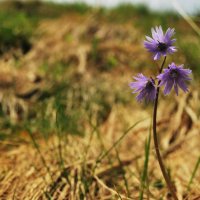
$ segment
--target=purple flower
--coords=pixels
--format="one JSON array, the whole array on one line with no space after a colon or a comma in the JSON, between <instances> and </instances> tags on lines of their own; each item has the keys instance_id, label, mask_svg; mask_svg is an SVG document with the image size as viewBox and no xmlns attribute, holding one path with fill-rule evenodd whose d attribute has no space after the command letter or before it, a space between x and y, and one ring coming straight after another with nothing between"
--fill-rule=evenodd
<instances>
[{"instance_id":1,"label":"purple flower","mask_svg":"<svg viewBox=\"0 0 200 200\"><path fill-rule=\"evenodd\" d=\"M167 69L164 69L164 72L156 77L160 80L160 82L159 86L165 85L164 92L165 95L169 94L173 86L174 86L175 91L178 96L178 86L185 92L189 91L188 90L188 86L187 88L186 81L188 81L192 79L188 76L190 75L192 71L189 69L183 69L183 65L177 66L173 63L170 65L169 65Z\"/></svg>"},{"instance_id":2,"label":"purple flower","mask_svg":"<svg viewBox=\"0 0 200 200\"><path fill-rule=\"evenodd\" d=\"M173 46L173 43L177 40L175 39L171 39L171 38L174 34L175 33L174 29L168 28L165 34L164 34L161 26L157 27L156 26L154 30L152 27L151 31L152 33L152 38L147 36L146 37L147 40L144 41L144 45L147 50L153 53L154 53L154 60L158 60L161 56L166 56L167 54L171 54L177 51L175 46Z\"/></svg>"},{"instance_id":3,"label":"purple flower","mask_svg":"<svg viewBox=\"0 0 200 200\"><path fill-rule=\"evenodd\" d=\"M142 74L138 74L136 77L132 77L136 80L135 82L131 82L129 85L131 89L134 89L133 93L139 93L136 97L137 101L142 101L144 99L148 101L153 101L155 99L156 95L156 91L155 82L152 78L148 78Z\"/></svg>"}]
</instances>

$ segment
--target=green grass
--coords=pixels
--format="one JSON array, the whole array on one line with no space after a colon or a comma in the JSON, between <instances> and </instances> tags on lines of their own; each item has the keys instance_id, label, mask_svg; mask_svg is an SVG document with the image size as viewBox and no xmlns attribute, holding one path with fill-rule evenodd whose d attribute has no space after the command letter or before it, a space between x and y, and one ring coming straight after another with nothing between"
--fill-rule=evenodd
<instances>
[{"instance_id":1,"label":"green grass","mask_svg":"<svg viewBox=\"0 0 200 200\"><path fill-rule=\"evenodd\" d=\"M140 120L135 123L131 126L125 131L124 132L113 144L109 149L104 152L100 153L97 157L96 162L96 166L95 164L94 170L94 172L98 164L102 162L102 160L108 156L111 151L117 147L129 132L136 126L141 122L147 119L142 119L144 120Z\"/></svg>"},{"instance_id":2,"label":"green grass","mask_svg":"<svg viewBox=\"0 0 200 200\"><path fill-rule=\"evenodd\" d=\"M78 13L83 14L89 11L90 11L91 7L84 3L79 2L66 4L58 4L51 2L31 1L23 1L25 2L19 1L3 1L1 2L0 3L0 9L1 11L5 10L11 14L14 13L12 14L19 12L23 12L30 18L34 19L53 18L58 17L64 14L65 13L74 12Z\"/></svg>"},{"instance_id":3,"label":"green grass","mask_svg":"<svg viewBox=\"0 0 200 200\"><path fill-rule=\"evenodd\" d=\"M144 189L145 191L145 188L148 194L149 185L148 182L148 167L150 152L151 136L151 128L152 128L150 125L150 129L148 138L145 142L145 154L144 165L142 174L141 178L141 182L140 189L141 187L139 199L142 200L143 200Z\"/></svg>"},{"instance_id":4,"label":"green grass","mask_svg":"<svg viewBox=\"0 0 200 200\"><path fill-rule=\"evenodd\" d=\"M57 4L48 2L44 3L37 1L24 2L18 1L12 1L8 2L3 0L0 4L0 25L1 23L0 32L0 55L8 51L13 48L21 48L23 53L27 53L31 49L32 45L31 43L31 39L35 32L35 28L40 20L48 18L55 18L60 16L66 13L75 12L80 14L84 14L90 10L91 8L87 5L83 3L67 4L69 5L61 4Z\"/></svg>"},{"instance_id":5,"label":"green grass","mask_svg":"<svg viewBox=\"0 0 200 200\"><path fill-rule=\"evenodd\" d=\"M25 123L27 124L24 124L24 126L28 133L30 137L34 147L36 150L36 151L40 157L41 161L43 164L43 165L46 169L48 174L52 181L53 181L53 177L51 173L50 169L47 163L46 162L45 158L42 153L40 149L40 147L33 133L32 132L31 128L29 123Z\"/></svg>"},{"instance_id":6,"label":"green grass","mask_svg":"<svg viewBox=\"0 0 200 200\"><path fill-rule=\"evenodd\" d=\"M200 49L200 39L196 39L193 41L188 41L186 38L185 41L183 37L182 41L180 36L180 50L184 55L186 59L186 61L185 66L192 69L193 70L193 74L197 80L200 74L200 53L199 55Z\"/></svg>"},{"instance_id":7,"label":"green grass","mask_svg":"<svg viewBox=\"0 0 200 200\"><path fill-rule=\"evenodd\" d=\"M31 42L30 39L33 33L34 29L35 21L31 21L29 20L24 12L14 13L10 13L6 11L0 11L0 21L1 25L0 32L0 54L2 54L14 47L17 47L22 49L23 53L25 53L30 50L31 46Z\"/></svg>"},{"instance_id":8,"label":"green grass","mask_svg":"<svg viewBox=\"0 0 200 200\"><path fill-rule=\"evenodd\" d=\"M196 163L193 171L188 184L187 189L188 190L190 190L191 186L196 175L200 165L200 156L199 156Z\"/></svg>"},{"instance_id":9,"label":"green grass","mask_svg":"<svg viewBox=\"0 0 200 200\"><path fill-rule=\"evenodd\" d=\"M130 192L127 178L126 177L126 173L121 160L119 154L118 150L116 149L118 148L115 148L116 154L116 156L122 171L122 176L124 183L126 191L126 195L129 197L130 196Z\"/></svg>"}]
</instances>

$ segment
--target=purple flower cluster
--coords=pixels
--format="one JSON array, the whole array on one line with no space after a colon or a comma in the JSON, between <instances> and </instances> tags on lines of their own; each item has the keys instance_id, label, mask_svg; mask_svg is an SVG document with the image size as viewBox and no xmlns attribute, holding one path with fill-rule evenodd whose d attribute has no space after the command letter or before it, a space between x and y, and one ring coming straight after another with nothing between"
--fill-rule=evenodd
<instances>
[{"instance_id":1,"label":"purple flower cluster","mask_svg":"<svg viewBox=\"0 0 200 200\"><path fill-rule=\"evenodd\" d=\"M137 101L141 102L144 98L147 101L154 101L156 97L157 89L158 87L165 86L163 91L164 95L165 95L169 94L173 87L177 95L178 95L178 87L182 89L185 92L189 91L188 90L186 83L192 79L188 76L193 72L189 69L185 69L184 70L183 65L179 65L179 66L174 63L170 63L167 68L162 71L160 68L161 72L157 77L158 83L157 85L155 81L153 78L149 78L145 76L142 74L138 74L137 76L133 77L136 81L129 83L130 88L134 90L133 93L139 93L136 97ZM144 45L147 50L153 53L154 57L154 60L157 60L162 56L166 57L168 53L169 54L176 52L176 47L172 45L176 40L171 37L175 34L174 29L168 28L165 34L164 34L162 29L160 25L154 29L152 27L152 38L147 36L146 37L147 41L144 41Z\"/></svg>"}]
</instances>

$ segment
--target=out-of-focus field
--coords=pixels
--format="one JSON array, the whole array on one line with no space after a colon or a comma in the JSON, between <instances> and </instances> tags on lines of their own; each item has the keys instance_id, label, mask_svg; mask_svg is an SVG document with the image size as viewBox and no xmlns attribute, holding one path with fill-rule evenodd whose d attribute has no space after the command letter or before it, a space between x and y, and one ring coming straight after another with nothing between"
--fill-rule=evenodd
<instances>
[{"instance_id":1,"label":"out-of-focus field","mask_svg":"<svg viewBox=\"0 0 200 200\"><path fill-rule=\"evenodd\" d=\"M152 141L148 152L148 143L153 105L142 103L138 104L128 85L134 75L141 72L154 76L160 63L152 61L152 56L143 48L143 41L146 35L150 34L150 28L156 25L161 25L165 28L173 26L176 30L178 52L166 59L168 64L173 60L179 64L183 64L193 70L193 79L189 87L191 91L185 95L182 91L177 98L173 90L172 95L165 97L161 95L158 110L158 132L160 145L163 157L177 192L179 199L200 200L200 95L199 91L200 59L200 38L193 30L181 17L171 13L152 13L142 6L136 7L125 5L109 10L101 8L91 8L85 4L59 5L36 2L25 3L17 2L0 3L0 155L0 200L40 200L44 199L59 200L68 199L72 200L123 199L141 199L143 192L143 199L171 199L160 171L156 158ZM199 22L198 16L193 19L198 26Z\"/></svg>"}]
</instances>

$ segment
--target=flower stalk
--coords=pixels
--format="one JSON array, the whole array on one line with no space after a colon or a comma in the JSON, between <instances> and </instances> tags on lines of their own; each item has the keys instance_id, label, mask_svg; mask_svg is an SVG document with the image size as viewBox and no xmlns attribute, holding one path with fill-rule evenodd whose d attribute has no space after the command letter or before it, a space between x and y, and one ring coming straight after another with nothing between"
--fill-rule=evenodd
<instances>
[{"instance_id":1,"label":"flower stalk","mask_svg":"<svg viewBox=\"0 0 200 200\"><path fill-rule=\"evenodd\" d=\"M158 103L159 91L159 87L158 85L156 92L156 97L154 102L153 119L153 135L154 145L158 161L161 171L169 189L174 199L174 200L178 200L177 196L176 195L174 187L171 181L169 176L166 171L160 152L159 147L157 135L157 128L156 124L157 120L157 111ZM165 56L159 72L161 73L166 60L166 56ZM158 84L159 86L159 82L160 82L159 80Z\"/></svg>"},{"instance_id":2,"label":"flower stalk","mask_svg":"<svg viewBox=\"0 0 200 200\"><path fill-rule=\"evenodd\" d=\"M174 29L168 28L165 34L160 26L152 29L152 38L146 35L146 40L144 41L144 45L147 50L152 53L154 60L158 60L161 56L165 57L159 70L159 74L158 74L154 80L151 76L150 79L141 73L133 77L134 81L129 84L130 88L133 89L133 93L138 93L136 100L140 103L143 99L147 102L151 101L154 102L153 117L153 135L154 143L156 154L160 167L162 173L165 180L174 200L178 200L176 195L175 188L171 181L169 176L165 168L165 166L160 153L157 135L156 125L157 119L157 112L158 102L160 87L164 85L164 92L163 90L164 95L168 95L171 91L173 87L177 96L178 94L178 88L182 89L185 92L189 92L187 82L191 80L190 75L192 72L192 70L183 68L183 65L177 65L174 63L169 64L167 68L163 69L164 65L165 65L166 59L167 54L171 54L176 52L177 50L173 43L177 40L171 37L175 34ZM154 82L157 77L158 82L157 86Z\"/></svg>"}]
</instances>

